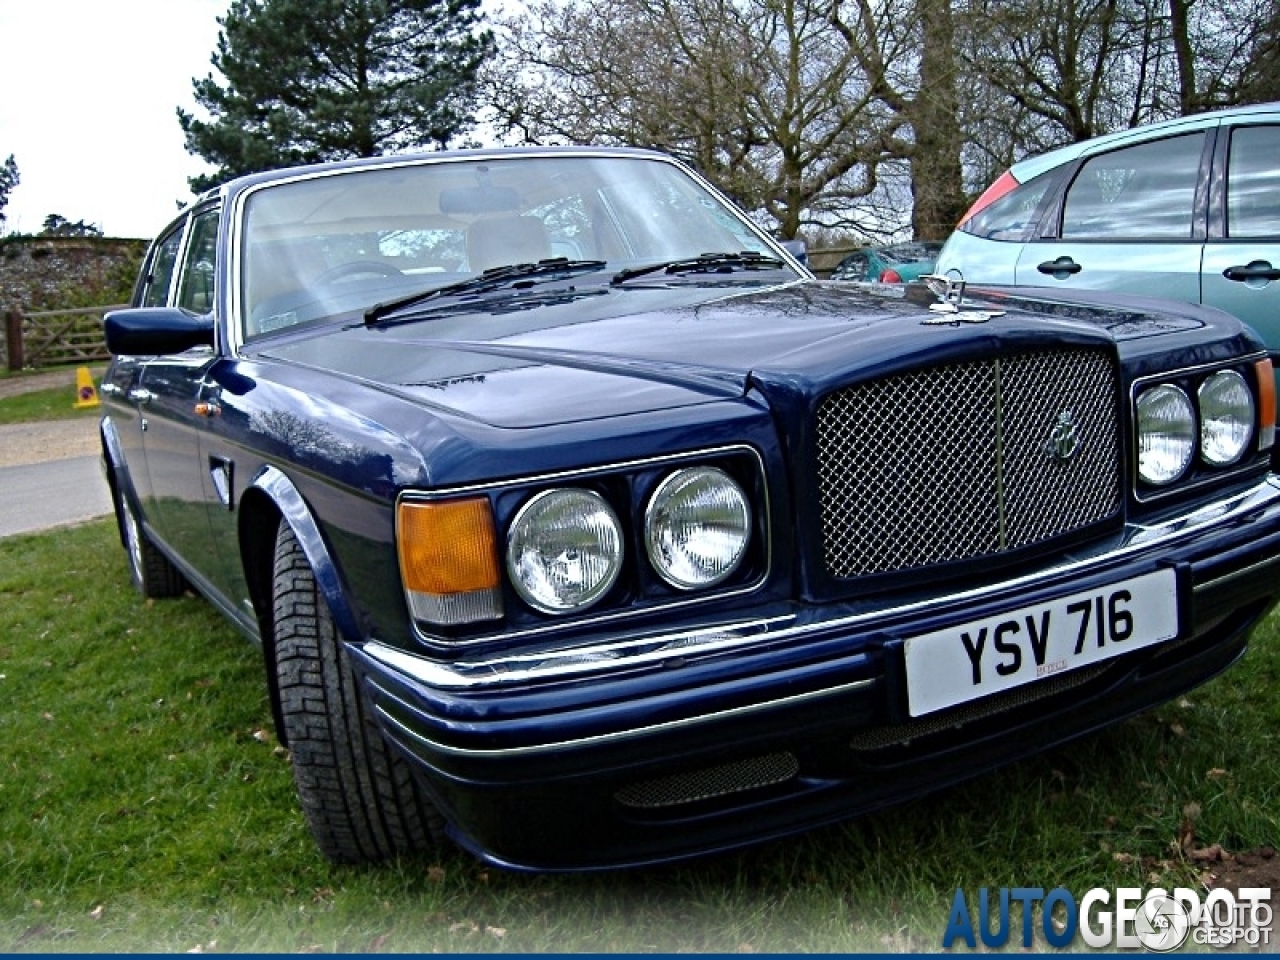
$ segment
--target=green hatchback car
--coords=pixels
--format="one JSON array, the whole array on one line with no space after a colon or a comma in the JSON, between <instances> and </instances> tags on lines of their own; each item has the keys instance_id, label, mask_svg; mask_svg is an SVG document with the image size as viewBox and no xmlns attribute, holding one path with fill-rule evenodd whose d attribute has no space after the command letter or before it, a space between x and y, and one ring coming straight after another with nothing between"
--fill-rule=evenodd
<instances>
[{"instance_id":1,"label":"green hatchback car","mask_svg":"<svg viewBox=\"0 0 1280 960\"><path fill-rule=\"evenodd\" d=\"M1019 162L997 179L975 203L939 254L934 272L968 283L1125 291L1216 306L1242 319L1259 331L1274 359L1280 358L1280 102L1190 116L1135 128L1072 145Z\"/></svg>"},{"instance_id":2,"label":"green hatchback car","mask_svg":"<svg viewBox=\"0 0 1280 960\"><path fill-rule=\"evenodd\" d=\"M848 255L841 260L832 274L831 279L890 283L903 283L911 281L931 272L942 244L916 241L862 249Z\"/></svg>"}]
</instances>

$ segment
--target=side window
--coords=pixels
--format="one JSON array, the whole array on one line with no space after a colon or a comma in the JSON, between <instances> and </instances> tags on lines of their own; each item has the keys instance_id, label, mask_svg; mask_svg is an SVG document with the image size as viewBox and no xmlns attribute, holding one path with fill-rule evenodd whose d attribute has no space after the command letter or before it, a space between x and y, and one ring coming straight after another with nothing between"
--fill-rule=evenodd
<instances>
[{"instance_id":1,"label":"side window","mask_svg":"<svg viewBox=\"0 0 1280 960\"><path fill-rule=\"evenodd\" d=\"M1061 179L1061 167L1031 179L1012 190L980 211L960 226L961 231L987 239L1012 242L1028 242L1040 218L1042 205L1048 192L1055 191Z\"/></svg>"},{"instance_id":2,"label":"side window","mask_svg":"<svg viewBox=\"0 0 1280 960\"><path fill-rule=\"evenodd\" d=\"M157 242L149 264L148 276L145 281L140 305L144 307L155 307L167 305L170 285L181 245L183 231L181 225Z\"/></svg>"},{"instance_id":3,"label":"side window","mask_svg":"<svg viewBox=\"0 0 1280 960\"><path fill-rule=\"evenodd\" d=\"M1280 238L1280 126L1250 126L1235 129L1231 136L1228 160L1227 213L1227 235L1233 238Z\"/></svg>"},{"instance_id":4,"label":"side window","mask_svg":"<svg viewBox=\"0 0 1280 960\"><path fill-rule=\"evenodd\" d=\"M1061 235L1063 239L1192 239L1195 195L1205 137L1204 132L1145 143L1093 157L1085 163L1066 194Z\"/></svg>"},{"instance_id":5,"label":"side window","mask_svg":"<svg viewBox=\"0 0 1280 960\"><path fill-rule=\"evenodd\" d=\"M868 272L868 261L866 255L855 255L847 259L842 268L842 274L845 278L855 280L865 280Z\"/></svg>"},{"instance_id":6,"label":"side window","mask_svg":"<svg viewBox=\"0 0 1280 960\"><path fill-rule=\"evenodd\" d=\"M212 310L214 302L214 271L218 226L218 213L216 209L197 214L192 221L188 246L180 277L179 292L177 306L192 313L204 314Z\"/></svg>"}]
</instances>

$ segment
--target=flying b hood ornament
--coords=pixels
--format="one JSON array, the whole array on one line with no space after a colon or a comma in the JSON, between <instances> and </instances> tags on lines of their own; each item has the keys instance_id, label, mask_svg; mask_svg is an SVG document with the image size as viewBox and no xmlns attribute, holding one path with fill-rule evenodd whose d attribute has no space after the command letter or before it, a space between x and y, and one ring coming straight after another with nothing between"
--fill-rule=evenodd
<instances>
[{"instance_id":1,"label":"flying b hood ornament","mask_svg":"<svg viewBox=\"0 0 1280 960\"><path fill-rule=\"evenodd\" d=\"M933 293L940 298L940 302L929 306L934 315L921 320L923 325L946 325L957 326L962 323L980 324L988 322L991 318L1002 315L1005 311L968 309L963 307L963 298L965 287L964 280L942 275L931 274L920 277Z\"/></svg>"}]
</instances>

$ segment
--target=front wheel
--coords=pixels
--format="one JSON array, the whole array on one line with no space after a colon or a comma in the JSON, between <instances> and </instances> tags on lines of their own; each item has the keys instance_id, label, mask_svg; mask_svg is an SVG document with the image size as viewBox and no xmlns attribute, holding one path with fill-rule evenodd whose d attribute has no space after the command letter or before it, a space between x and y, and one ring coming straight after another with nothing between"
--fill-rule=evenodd
<instances>
[{"instance_id":1,"label":"front wheel","mask_svg":"<svg viewBox=\"0 0 1280 960\"><path fill-rule=\"evenodd\" d=\"M282 520L278 530L274 562L274 627L275 663L284 729L290 750L296 789L311 833L324 856L337 863L371 862L430 849L442 836L441 818L417 785L405 761L389 747L371 719L366 716L356 678L348 662L324 597L320 593L312 570L291 528Z\"/></svg>"}]
</instances>

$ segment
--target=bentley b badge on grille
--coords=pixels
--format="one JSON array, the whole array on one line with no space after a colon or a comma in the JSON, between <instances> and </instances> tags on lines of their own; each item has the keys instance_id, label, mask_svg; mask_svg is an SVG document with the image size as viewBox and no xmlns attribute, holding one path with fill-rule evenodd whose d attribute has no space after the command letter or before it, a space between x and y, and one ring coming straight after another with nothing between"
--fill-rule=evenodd
<instances>
[{"instance_id":1,"label":"bentley b badge on grille","mask_svg":"<svg viewBox=\"0 0 1280 960\"><path fill-rule=\"evenodd\" d=\"M1074 415L1070 410L1060 412L1054 424L1045 448L1047 454L1052 458L1061 462L1067 462L1073 458L1079 447L1079 434Z\"/></svg>"}]
</instances>

